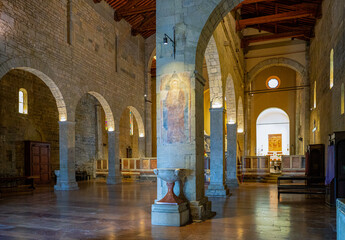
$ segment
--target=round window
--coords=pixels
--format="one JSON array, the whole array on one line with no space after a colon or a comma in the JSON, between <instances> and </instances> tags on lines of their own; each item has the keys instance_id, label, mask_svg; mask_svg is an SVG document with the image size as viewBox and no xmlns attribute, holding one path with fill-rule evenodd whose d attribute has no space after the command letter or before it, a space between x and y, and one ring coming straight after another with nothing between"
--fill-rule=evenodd
<instances>
[{"instance_id":1,"label":"round window","mask_svg":"<svg viewBox=\"0 0 345 240\"><path fill-rule=\"evenodd\" d=\"M280 84L280 79L277 77L270 77L266 82L266 86L270 89L278 88Z\"/></svg>"}]
</instances>

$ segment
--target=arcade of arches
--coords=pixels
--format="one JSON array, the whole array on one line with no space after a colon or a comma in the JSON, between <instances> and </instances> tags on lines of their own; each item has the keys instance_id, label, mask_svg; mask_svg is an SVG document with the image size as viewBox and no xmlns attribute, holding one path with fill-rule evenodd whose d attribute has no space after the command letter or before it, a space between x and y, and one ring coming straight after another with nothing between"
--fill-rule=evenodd
<instances>
[{"instance_id":1,"label":"arcade of arches","mask_svg":"<svg viewBox=\"0 0 345 240\"><path fill-rule=\"evenodd\" d=\"M170 237L185 239L231 239L308 239L345 239L345 203L339 199L345 198L345 163L341 157L345 152L341 145L345 139L344 94L345 70L345 5L343 0L215 0L183 1L69 0L19 1L5 0L0 2L0 211L0 238L73 239L166 239ZM284 187L299 195L278 194L277 183L285 177L290 184ZM154 227L154 225L175 226L188 225L180 230ZM310 187L309 178L318 179L318 184ZM36 185L36 189L28 188L28 183ZM32 229L41 229L35 236ZM319 154L309 154L316 148ZM88 224L88 219L94 219L93 224Z\"/></svg>"}]
</instances>

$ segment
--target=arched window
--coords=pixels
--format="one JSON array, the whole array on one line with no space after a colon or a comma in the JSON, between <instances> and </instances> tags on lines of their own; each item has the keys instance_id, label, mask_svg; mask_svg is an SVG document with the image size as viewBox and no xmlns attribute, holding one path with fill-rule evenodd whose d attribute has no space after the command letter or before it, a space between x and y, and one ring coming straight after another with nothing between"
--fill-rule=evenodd
<instances>
[{"instance_id":1,"label":"arched window","mask_svg":"<svg viewBox=\"0 0 345 240\"><path fill-rule=\"evenodd\" d=\"M330 90L333 87L334 83L334 51L332 48L330 55Z\"/></svg>"},{"instance_id":2,"label":"arched window","mask_svg":"<svg viewBox=\"0 0 345 240\"><path fill-rule=\"evenodd\" d=\"M278 88L280 85L280 79L276 76L272 76L268 78L266 82L266 84L267 88L272 89Z\"/></svg>"},{"instance_id":3,"label":"arched window","mask_svg":"<svg viewBox=\"0 0 345 240\"><path fill-rule=\"evenodd\" d=\"M314 94L313 105L315 109L316 107L316 81L314 81Z\"/></svg>"},{"instance_id":4,"label":"arched window","mask_svg":"<svg viewBox=\"0 0 345 240\"><path fill-rule=\"evenodd\" d=\"M27 92L24 88L20 88L22 89L19 89L19 113L24 114L28 114L28 101Z\"/></svg>"},{"instance_id":5,"label":"arched window","mask_svg":"<svg viewBox=\"0 0 345 240\"><path fill-rule=\"evenodd\" d=\"M133 118L133 114L131 110L129 114L130 124L130 135L133 136L134 134Z\"/></svg>"},{"instance_id":6,"label":"arched window","mask_svg":"<svg viewBox=\"0 0 345 240\"><path fill-rule=\"evenodd\" d=\"M341 114L344 114L345 107L344 106L345 103L344 102L345 98L344 93L344 83L342 83L341 88Z\"/></svg>"}]
</instances>

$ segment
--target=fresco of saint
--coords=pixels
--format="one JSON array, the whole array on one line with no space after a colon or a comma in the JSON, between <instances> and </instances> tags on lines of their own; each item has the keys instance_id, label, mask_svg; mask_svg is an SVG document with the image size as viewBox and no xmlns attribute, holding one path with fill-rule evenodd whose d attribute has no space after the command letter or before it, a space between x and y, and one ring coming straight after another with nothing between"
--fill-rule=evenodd
<instances>
[{"instance_id":1,"label":"fresco of saint","mask_svg":"<svg viewBox=\"0 0 345 240\"><path fill-rule=\"evenodd\" d=\"M185 96L184 92L179 85L179 79L173 78L170 83L170 88L167 94L166 100L167 118L167 143L174 143L183 142L185 138L184 130L185 120L184 113L186 105Z\"/></svg>"}]
</instances>

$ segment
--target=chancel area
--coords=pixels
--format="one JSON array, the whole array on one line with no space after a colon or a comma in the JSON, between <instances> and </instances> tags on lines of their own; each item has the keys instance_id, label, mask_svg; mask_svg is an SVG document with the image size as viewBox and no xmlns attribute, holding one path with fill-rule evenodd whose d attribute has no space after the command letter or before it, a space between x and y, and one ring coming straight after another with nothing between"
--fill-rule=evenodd
<instances>
[{"instance_id":1,"label":"chancel area","mask_svg":"<svg viewBox=\"0 0 345 240\"><path fill-rule=\"evenodd\" d=\"M1 0L0 8L0 239L277 239L345 239L345 18L345 2L340 0L50 0Z\"/></svg>"}]
</instances>

